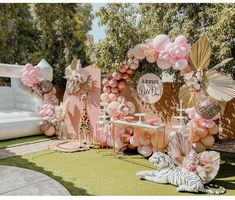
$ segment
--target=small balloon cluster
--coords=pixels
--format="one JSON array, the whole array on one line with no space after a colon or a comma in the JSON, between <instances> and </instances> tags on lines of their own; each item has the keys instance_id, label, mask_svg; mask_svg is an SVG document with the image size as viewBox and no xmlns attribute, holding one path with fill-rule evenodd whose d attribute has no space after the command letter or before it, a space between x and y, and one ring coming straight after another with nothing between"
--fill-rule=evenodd
<instances>
[{"instance_id":1,"label":"small balloon cluster","mask_svg":"<svg viewBox=\"0 0 235 200\"><path fill-rule=\"evenodd\" d=\"M40 112L39 113L41 117L46 117L47 116L52 117L55 113L55 106L51 104L43 104L42 106L41 104Z\"/></svg>"},{"instance_id":2,"label":"small balloon cluster","mask_svg":"<svg viewBox=\"0 0 235 200\"><path fill-rule=\"evenodd\" d=\"M124 119L128 121L131 121L135 118L131 115L133 115L135 111L135 106L132 102L126 101L126 99L122 96L112 99L112 95L114 97L113 93L107 94L108 93L105 93L101 94L101 105L107 105L106 108L106 113L110 116L112 120L115 120ZM132 133L132 129L125 126L121 127L121 126L116 128L115 133L116 148L119 149L125 146L125 147L129 145L129 135L134 134ZM104 145L102 146L112 146L111 135L109 134L111 129L106 127L105 128L106 124L103 125L105 126L101 128L95 133L94 138L95 141ZM121 141L126 141L124 142L126 143L121 145ZM126 139L124 139L120 137L124 137Z\"/></svg>"},{"instance_id":3,"label":"small balloon cluster","mask_svg":"<svg viewBox=\"0 0 235 200\"><path fill-rule=\"evenodd\" d=\"M56 96L56 89L54 88L52 83L48 80L44 80L41 76L41 72L40 67L36 66L32 66L34 65L27 63L22 71L21 78L21 80L23 84L23 89L28 92L33 94L34 95L43 99L44 103L49 103L54 105L58 105L60 103L59 102Z\"/></svg>"},{"instance_id":4,"label":"small balloon cluster","mask_svg":"<svg viewBox=\"0 0 235 200\"><path fill-rule=\"evenodd\" d=\"M130 143L133 147L137 147L137 151L142 155L145 157L149 157L154 152L158 150L164 149L167 145L168 143L168 139L163 132L154 133L149 131L146 131L141 128L137 128L139 129L136 129L134 134L130 139ZM159 135L160 133L161 135L161 136Z\"/></svg>"},{"instance_id":5,"label":"small balloon cluster","mask_svg":"<svg viewBox=\"0 0 235 200\"><path fill-rule=\"evenodd\" d=\"M41 70L39 66L33 66L32 64L28 63L28 65L27 63L22 71L21 78L21 80L23 85L23 89L29 93L30 93L42 99L43 100L43 104L40 109L39 113L42 118L45 117L52 117L55 113L55 105L59 105L59 101L57 97L56 96L56 90L53 85L51 81L47 80L44 80L41 76ZM52 136L55 132L55 128L52 128L43 118L39 126L40 130L47 135Z\"/></svg>"},{"instance_id":6,"label":"small balloon cluster","mask_svg":"<svg viewBox=\"0 0 235 200\"><path fill-rule=\"evenodd\" d=\"M64 102L66 103L62 103L58 106L53 105L51 104L47 104L41 105L40 111L40 115L42 118L39 125L40 130L46 135L49 136L51 136L55 134L60 138L58 139L63 139L68 138L68 131L64 121L67 113L68 103L70 102Z\"/></svg>"},{"instance_id":7,"label":"small balloon cluster","mask_svg":"<svg viewBox=\"0 0 235 200\"><path fill-rule=\"evenodd\" d=\"M129 126L120 126L115 128L115 148L118 150L124 150L128 148L131 149L135 148L135 146L133 146L130 142L130 138L134 135L134 131L133 127Z\"/></svg>"},{"instance_id":8,"label":"small balloon cluster","mask_svg":"<svg viewBox=\"0 0 235 200\"><path fill-rule=\"evenodd\" d=\"M32 64L28 63L28 65L27 63L22 71L21 80L23 83L25 85L31 88L34 85L39 83L40 81L40 79L41 71L39 66L33 66Z\"/></svg>"},{"instance_id":9,"label":"small balloon cluster","mask_svg":"<svg viewBox=\"0 0 235 200\"><path fill-rule=\"evenodd\" d=\"M190 120L187 125L188 127L192 127L192 133L193 135L192 140L194 144L193 145L198 153L204 151L206 146L213 146L214 142L214 137L212 136L216 134L219 132L219 128L217 124L215 122L220 116L220 105L216 101L209 97L203 97L194 107L187 109L186 110L186 114L187 113L190 119Z\"/></svg>"},{"instance_id":10,"label":"small balloon cluster","mask_svg":"<svg viewBox=\"0 0 235 200\"><path fill-rule=\"evenodd\" d=\"M172 67L177 70L185 70L188 66L188 56L190 52L191 48L191 46L187 41L186 37L182 35L179 35L172 43L168 35L160 35L155 38L154 37L153 44L154 49L159 55L157 61L157 65L162 69L167 69L171 67Z\"/></svg>"}]
</instances>

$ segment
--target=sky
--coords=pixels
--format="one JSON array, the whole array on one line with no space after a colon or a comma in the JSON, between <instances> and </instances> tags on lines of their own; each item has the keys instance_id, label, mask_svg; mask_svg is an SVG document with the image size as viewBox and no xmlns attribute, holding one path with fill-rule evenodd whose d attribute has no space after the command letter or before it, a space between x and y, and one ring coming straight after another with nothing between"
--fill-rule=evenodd
<instances>
[{"instance_id":1,"label":"sky","mask_svg":"<svg viewBox=\"0 0 235 200\"><path fill-rule=\"evenodd\" d=\"M100 18L96 17L93 19L92 30L88 33L92 35L93 35L94 39L94 43L97 43L98 41L106 36L105 31L105 26L100 26L98 25L99 19ZM94 16L97 10L98 12L99 8L106 6L107 3L92 3L93 12ZM133 6L138 6L138 3L133 3Z\"/></svg>"},{"instance_id":2,"label":"sky","mask_svg":"<svg viewBox=\"0 0 235 200\"><path fill-rule=\"evenodd\" d=\"M98 24L99 18L97 17L96 16L93 20L92 29L89 33L93 35L94 39L94 41L96 44L99 40L100 39L104 38L106 34L105 33L105 27L103 26L99 26ZM96 11L99 10L100 7L103 7L107 4L105 3L93 3L92 5L93 9L93 13L94 15Z\"/></svg>"}]
</instances>

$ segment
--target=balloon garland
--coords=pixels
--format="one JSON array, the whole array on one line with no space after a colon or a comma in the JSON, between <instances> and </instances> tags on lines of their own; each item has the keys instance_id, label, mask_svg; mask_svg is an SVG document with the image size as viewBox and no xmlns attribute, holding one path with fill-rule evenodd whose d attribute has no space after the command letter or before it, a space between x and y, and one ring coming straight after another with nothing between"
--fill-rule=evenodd
<instances>
[{"instance_id":1,"label":"balloon garland","mask_svg":"<svg viewBox=\"0 0 235 200\"><path fill-rule=\"evenodd\" d=\"M138 67L143 59L150 63L156 63L159 68L163 70L171 68L179 70L183 78L184 84L180 92L179 96L183 101L184 106L192 107L188 112L191 122L188 124L194 126L194 136L193 141L199 146L198 142L200 141L201 146L210 146L214 144L214 139L211 135L218 133L218 127L213 120L219 118L220 107L211 105L213 101L207 101L207 105L209 109L200 109L200 105L196 107L197 113L194 107L199 100L199 98L191 98L191 96L199 96L206 95L202 89L207 86L207 93L217 100L220 100L215 94L215 89L220 87L221 80L224 83L223 94L226 94L226 98L221 99L227 101L235 97L235 84L230 76L219 73L214 70L209 70L206 74L207 79L204 79L202 69L208 67L211 50L207 38L203 36L192 46L188 43L187 38L183 35L177 36L173 42L168 35L162 34L152 39L148 39L144 43L138 44L132 49L128 50L126 57L117 71L107 75L102 81L103 87L103 94L101 94L101 105L107 110L110 117L119 117L114 114L108 112L111 109L117 108L120 102L120 100L125 98L120 94L125 88L127 81ZM137 146L141 149L139 139L134 134L129 140L130 145ZM150 146L147 146L144 151L146 156L150 154L151 156ZM215 67L218 67L228 62L232 59L227 59ZM216 88L212 86L216 83ZM164 144L162 146L164 147L168 144ZM190 101L190 105L186 103ZM214 103L217 101L213 99ZM221 79L218 77L224 77Z\"/></svg>"},{"instance_id":2,"label":"balloon garland","mask_svg":"<svg viewBox=\"0 0 235 200\"><path fill-rule=\"evenodd\" d=\"M126 99L120 93L125 89L126 83L130 77L139 66L141 61L145 59L150 63L156 62L158 66L162 69L168 69L172 67L177 70L186 70L188 67L188 63L187 59L190 52L191 47L188 43L186 37L182 35L178 36L172 43L168 36L163 34L158 36L152 40L146 40L145 43L138 44L132 49L128 50L127 55L125 59L120 66L119 70L108 75L102 80L103 88L103 92L101 95L101 103L100 105L106 108L107 114L111 117L115 119L120 119L131 120L123 117L127 117L130 113L125 113L125 110L129 110L128 105L125 105L126 109L121 110L119 109L121 102ZM156 149L156 147L164 148L167 144L167 140L158 140L154 135L147 132L137 131L140 133L133 133L133 129L129 127L119 127L114 131L116 132L115 137L116 145L117 149L124 147L129 148L137 148L138 152L143 155L147 157L151 155ZM120 141L124 141L123 143Z\"/></svg>"},{"instance_id":3,"label":"balloon garland","mask_svg":"<svg viewBox=\"0 0 235 200\"><path fill-rule=\"evenodd\" d=\"M182 35L178 36L172 43L169 36L163 34L159 35L152 40L146 40L146 42L141 44L137 44L133 49L128 50L127 55L125 59L122 63L117 71L107 75L102 81L103 87L103 92L108 95L105 95L106 98L102 97L101 100L101 106L107 108L110 103L117 100L118 97L120 96L126 85L126 82L138 67L139 67L141 60L146 59L150 63L156 62L160 69L168 69L172 67L177 70L189 70L188 61L188 57L190 52L191 46L187 41L186 37Z\"/></svg>"},{"instance_id":4,"label":"balloon garland","mask_svg":"<svg viewBox=\"0 0 235 200\"><path fill-rule=\"evenodd\" d=\"M56 90L50 80L45 80L45 79L41 77L41 70L39 66L33 66L33 65L29 63L27 64L26 64L22 71L21 76L21 80L23 87L24 90L36 96L41 99L42 99L42 104L40 107L39 113L41 117L41 120L39 124L39 128L45 135L50 136L51 136L57 133L61 128L61 121L64 121L63 120L59 115L60 111L62 108L61 106L57 107L59 105L59 101L56 96Z\"/></svg>"}]
</instances>

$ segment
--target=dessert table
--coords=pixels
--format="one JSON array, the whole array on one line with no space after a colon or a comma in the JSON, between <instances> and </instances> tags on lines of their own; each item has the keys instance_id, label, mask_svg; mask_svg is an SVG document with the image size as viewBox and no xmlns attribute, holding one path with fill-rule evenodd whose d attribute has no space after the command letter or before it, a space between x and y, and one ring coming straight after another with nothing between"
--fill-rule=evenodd
<instances>
[{"instance_id":1,"label":"dessert table","mask_svg":"<svg viewBox=\"0 0 235 200\"><path fill-rule=\"evenodd\" d=\"M164 134L165 132L165 125L161 123L157 123L156 125L150 125L145 122L139 120L139 121L128 122L123 120L112 120L110 121L112 125L111 129L111 133L113 138L113 143L114 155L114 157L117 153L115 145L115 127L118 126L129 126L139 128L154 130L153 134L157 134L159 133L158 130L164 130ZM121 153L123 157L123 147Z\"/></svg>"}]
</instances>

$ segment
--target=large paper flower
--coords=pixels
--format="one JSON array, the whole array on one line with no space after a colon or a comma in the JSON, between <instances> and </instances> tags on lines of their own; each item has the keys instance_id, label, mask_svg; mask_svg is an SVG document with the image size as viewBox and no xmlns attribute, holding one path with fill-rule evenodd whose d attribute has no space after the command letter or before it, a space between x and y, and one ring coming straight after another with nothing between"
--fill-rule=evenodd
<instances>
[{"instance_id":1,"label":"large paper flower","mask_svg":"<svg viewBox=\"0 0 235 200\"><path fill-rule=\"evenodd\" d=\"M84 69L83 69L81 64L80 61L75 58L74 58L70 65L65 69L65 77L67 80L67 82L66 89L69 94L73 94L78 92L82 86L84 89L88 90L92 88L92 82L91 77L88 72Z\"/></svg>"}]
</instances>

